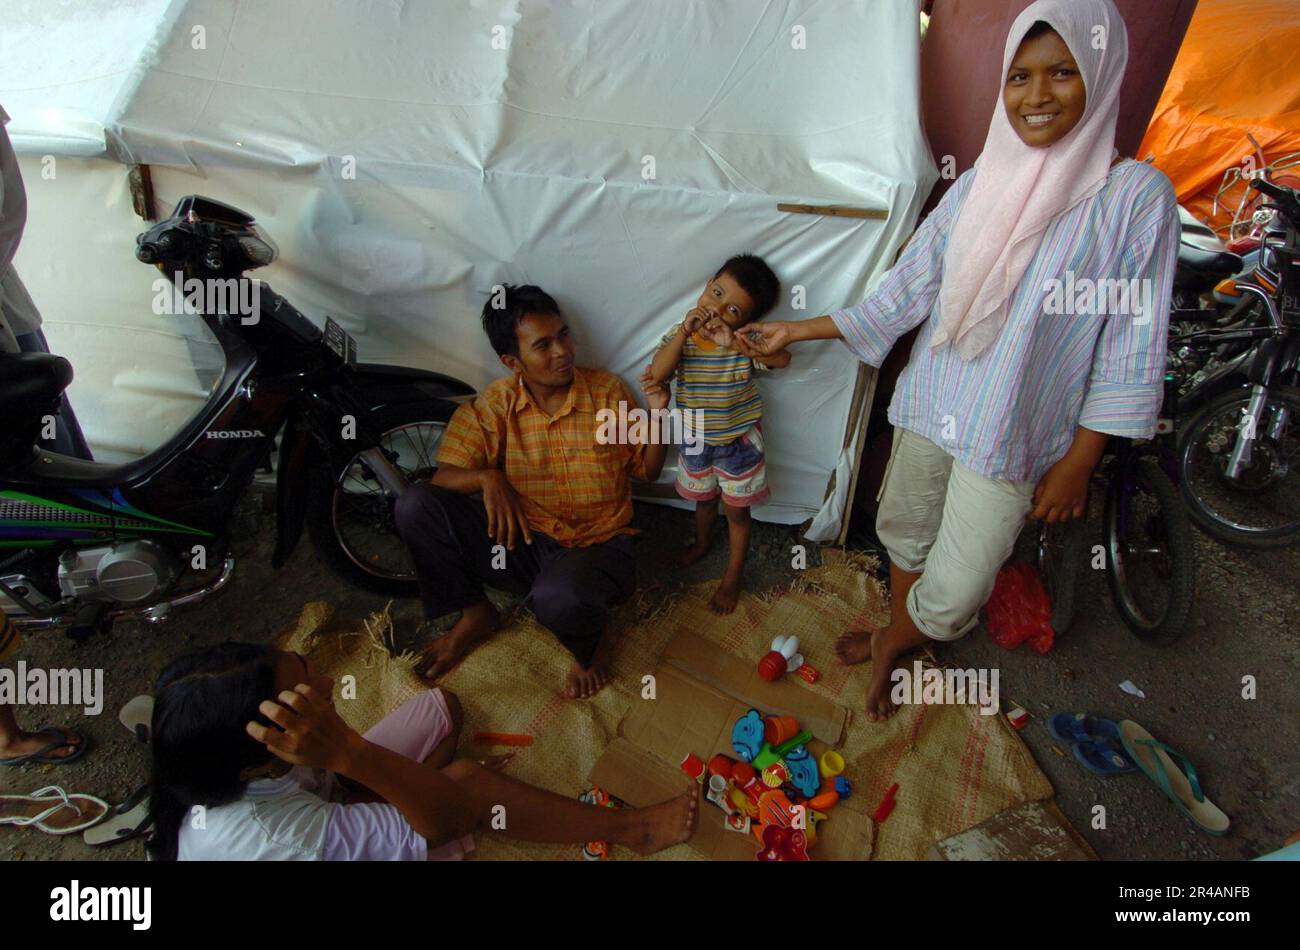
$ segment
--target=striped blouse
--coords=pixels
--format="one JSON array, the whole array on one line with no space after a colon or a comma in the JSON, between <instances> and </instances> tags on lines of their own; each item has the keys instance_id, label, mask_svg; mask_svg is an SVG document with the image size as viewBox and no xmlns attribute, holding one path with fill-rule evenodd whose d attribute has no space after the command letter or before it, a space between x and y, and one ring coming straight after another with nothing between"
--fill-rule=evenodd
<instances>
[{"instance_id":1,"label":"striped blouse","mask_svg":"<svg viewBox=\"0 0 1300 950\"><path fill-rule=\"evenodd\" d=\"M721 347L696 333L685 341L675 374L677 380L676 403L678 407L703 412L699 417L705 443L717 445L730 443L751 429L762 417L762 400L753 376L756 371L766 371L770 368L733 349ZM661 346L670 343L681 328L678 323L662 338Z\"/></svg>"},{"instance_id":2,"label":"striped blouse","mask_svg":"<svg viewBox=\"0 0 1300 950\"><path fill-rule=\"evenodd\" d=\"M1008 318L997 339L973 360L964 362L950 345L930 349L948 234L976 170L963 173L915 233L897 263L863 304L830 314L848 346L863 362L879 367L897 338L924 322L889 408L889 422L930 439L971 470L986 477L1035 482L1069 450L1077 426L1130 439L1152 437L1162 399L1169 302L1180 231L1175 193L1167 177L1152 166L1128 160L1113 166L1101 191L1054 219L1012 298Z\"/></svg>"}]
</instances>

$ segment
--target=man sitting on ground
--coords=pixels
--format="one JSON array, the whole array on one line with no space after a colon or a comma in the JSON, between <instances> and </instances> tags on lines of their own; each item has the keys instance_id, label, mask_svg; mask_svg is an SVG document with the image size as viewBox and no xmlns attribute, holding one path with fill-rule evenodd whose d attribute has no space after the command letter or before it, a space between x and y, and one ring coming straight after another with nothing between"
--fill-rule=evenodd
<instances>
[{"instance_id":1,"label":"man sitting on ground","mask_svg":"<svg viewBox=\"0 0 1300 950\"><path fill-rule=\"evenodd\" d=\"M603 444L596 415L605 408L620 417L638 405L618 376L602 370L575 367L575 343L554 299L537 286L506 287L503 294L485 304L481 318L492 346L512 375L496 381L456 411L439 446L437 470L430 483L410 487L397 502L397 528L414 556L426 616L431 619L460 610L456 625L425 648L422 674L433 683L497 628L500 615L483 593L483 585L521 595L540 623L552 631L575 658L566 678L566 693L573 698L593 696L606 682L604 634L609 607L629 597L636 587L631 536L631 480L656 480L666 457L665 444ZM664 386L642 378L650 410L666 409L670 393Z\"/></svg>"}]
</instances>

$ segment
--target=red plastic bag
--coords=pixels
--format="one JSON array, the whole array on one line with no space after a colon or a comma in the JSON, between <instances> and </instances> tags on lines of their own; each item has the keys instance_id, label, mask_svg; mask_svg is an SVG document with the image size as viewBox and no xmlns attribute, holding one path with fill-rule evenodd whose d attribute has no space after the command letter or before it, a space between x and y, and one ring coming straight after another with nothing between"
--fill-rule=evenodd
<instances>
[{"instance_id":1,"label":"red plastic bag","mask_svg":"<svg viewBox=\"0 0 1300 950\"><path fill-rule=\"evenodd\" d=\"M1052 606L1048 595L1034 567L1024 560L1005 565L998 573L992 595L986 605L986 619L990 637L1001 647L1011 650L1026 641L1036 653L1045 654L1053 647L1054 631L1051 625Z\"/></svg>"}]
</instances>

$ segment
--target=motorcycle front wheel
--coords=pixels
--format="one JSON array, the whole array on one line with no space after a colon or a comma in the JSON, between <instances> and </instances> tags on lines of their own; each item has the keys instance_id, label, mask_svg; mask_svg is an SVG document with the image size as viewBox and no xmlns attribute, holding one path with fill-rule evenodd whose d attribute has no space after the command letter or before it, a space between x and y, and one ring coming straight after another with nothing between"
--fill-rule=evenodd
<instances>
[{"instance_id":1,"label":"motorcycle front wheel","mask_svg":"<svg viewBox=\"0 0 1300 950\"><path fill-rule=\"evenodd\" d=\"M1295 470L1300 461L1300 389L1280 386L1271 388L1260 419L1254 420L1250 462L1235 481L1226 476L1228 459L1245 422L1251 391L1237 390L1218 395L1188 420L1179 436L1178 461L1182 494L1193 521L1210 536L1226 543L1261 549L1280 547L1300 542L1300 474Z\"/></svg>"},{"instance_id":2,"label":"motorcycle front wheel","mask_svg":"<svg viewBox=\"0 0 1300 950\"><path fill-rule=\"evenodd\" d=\"M377 593L400 597L418 597L418 585L411 554L398 534L394 518L394 503L383 491L376 477L358 453L332 479L318 472L311 480L307 519L313 542L322 559L337 573L358 586ZM412 484L429 479L433 471L438 447L454 406L399 407L374 413L373 423L383 434L379 445Z\"/></svg>"}]
</instances>

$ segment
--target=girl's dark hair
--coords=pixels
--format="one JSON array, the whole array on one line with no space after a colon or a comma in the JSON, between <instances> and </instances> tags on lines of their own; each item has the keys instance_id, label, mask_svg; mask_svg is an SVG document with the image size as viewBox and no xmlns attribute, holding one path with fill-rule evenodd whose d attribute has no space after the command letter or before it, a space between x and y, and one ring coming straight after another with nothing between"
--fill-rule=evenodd
<instances>
[{"instance_id":1,"label":"girl's dark hair","mask_svg":"<svg viewBox=\"0 0 1300 950\"><path fill-rule=\"evenodd\" d=\"M213 807L234 801L242 795L247 783L240 779L241 770L267 762L271 753L245 732L248 721L267 722L256 707L275 693L275 666L281 651L267 645L227 642L181 656L166 667L154 686L155 701L150 732L152 763L150 811L154 829L147 847L156 860L176 860L180 827L195 806Z\"/></svg>"},{"instance_id":2,"label":"girl's dark hair","mask_svg":"<svg viewBox=\"0 0 1300 950\"><path fill-rule=\"evenodd\" d=\"M1046 34L1056 32L1055 28L1045 21L1040 20L1033 23L1022 39L1022 43L1036 39Z\"/></svg>"},{"instance_id":3,"label":"girl's dark hair","mask_svg":"<svg viewBox=\"0 0 1300 950\"><path fill-rule=\"evenodd\" d=\"M481 316L483 327L495 352L500 356L519 355L517 324L529 313L560 315L560 310L554 298L536 285L515 286L505 283L501 289L505 304L500 307L493 306L497 301L497 294L495 290L483 308Z\"/></svg>"},{"instance_id":4,"label":"girl's dark hair","mask_svg":"<svg viewBox=\"0 0 1300 950\"><path fill-rule=\"evenodd\" d=\"M729 274L754 302L753 320L759 320L776 306L780 292L780 282L771 268L762 258L752 254L747 253L734 256L727 260L714 276L714 280L723 273Z\"/></svg>"}]
</instances>

